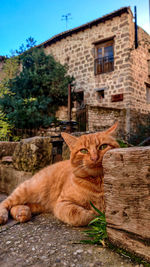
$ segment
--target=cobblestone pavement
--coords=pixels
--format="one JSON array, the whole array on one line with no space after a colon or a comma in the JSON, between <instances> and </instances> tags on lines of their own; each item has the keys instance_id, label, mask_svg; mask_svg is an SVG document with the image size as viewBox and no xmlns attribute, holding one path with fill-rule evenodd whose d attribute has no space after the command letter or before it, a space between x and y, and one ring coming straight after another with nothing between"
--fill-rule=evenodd
<instances>
[{"instance_id":1,"label":"cobblestone pavement","mask_svg":"<svg viewBox=\"0 0 150 267\"><path fill-rule=\"evenodd\" d=\"M9 220L8 224L0 227L0 267L19 267L23 266L48 267L97 267L101 266L110 267L112 266L117 267L125 267L138 266L142 267L144 265L133 264L130 259L119 255L107 248L86 244L81 244L80 240L85 238L86 239L83 233L84 228L77 228L66 225L59 221L50 214L42 214L32 218L29 222L20 224L13 220ZM0 195L0 201L6 196Z\"/></svg>"}]
</instances>

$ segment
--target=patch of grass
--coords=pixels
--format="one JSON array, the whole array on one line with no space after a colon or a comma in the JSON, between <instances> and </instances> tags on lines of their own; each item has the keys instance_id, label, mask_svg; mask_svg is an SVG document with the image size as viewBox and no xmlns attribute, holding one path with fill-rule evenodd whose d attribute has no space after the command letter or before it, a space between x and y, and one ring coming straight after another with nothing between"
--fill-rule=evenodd
<instances>
[{"instance_id":1,"label":"patch of grass","mask_svg":"<svg viewBox=\"0 0 150 267\"><path fill-rule=\"evenodd\" d=\"M94 218L89 224L90 228L89 229L84 231L84 233L91 239L87 240L81 240L82 243L89 244L100 244L104 246L105 246L105 240L107 239L107 235L106 226L107 225L106 221L105 214L103 213L99 210L90 202L91 205L99 215Z\"/></svg>"},{"instance_id":2,"label":"patch of grass","mask_svg":"<svg viewBox=\"0 0 150 267\"><path fill-rule=\"evenodd\" d=\"M126 148L130 146L128 143L123 140L119 140L117 139L118 144L119 142L120 148Z\"/></svg>"}]
</instances>

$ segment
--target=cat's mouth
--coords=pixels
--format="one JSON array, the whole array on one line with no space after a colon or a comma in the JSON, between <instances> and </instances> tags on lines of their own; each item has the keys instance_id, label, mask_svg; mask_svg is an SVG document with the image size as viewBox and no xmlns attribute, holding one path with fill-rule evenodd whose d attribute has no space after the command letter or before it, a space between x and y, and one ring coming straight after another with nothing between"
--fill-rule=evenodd
<instances>
[{"instance_id":1,"label":"cat's mouth","mask_svg":"<svg viewBox=\"0 0 150 267\"><path fill-rule=\"evenodd\" d=\"M95 177L97 177L102 174L103 171L102 166L102 164L101 166L99 162L99 165L87 166L87 172L90 176Z\"/></svg>"},{"instance_id":2,"label":"cat's mouth","mask_svg":"<svg viewBox=\"0 0 150 267\"><path fill-rule=\"evenodd\" d=\"M92 167L92 168L87 167L83 169L78 170L80 169L74 169L73 174L74 172L75 176L81 177L84 178L92 177L95 178L101 176L103 172L103 169L99 167Z\"/></svg>"},{"instance_id":3,"label":"cat's mouth","mask_svg":"<svg viewBox=\"0 0 150 267\"><path fill-rule=\"evenodd\" d=\"M86 165L86 167L91 169L100 168L102 167L102 162L100 161L98 162L93 162L95 163L92 162Z\"/></svg>"},{"instance_id":4,"label":"cat's mouth","mask_svg":"<svg viewBox=\"0 0 150 267\"><path fill-rule=\"evenodd\" d=\"M88 164L85 164L85 171L89 174L95 177L101 174L103 168L102 167L102 162L98 161L100 162L92 163L92 162Z\"/></svg>"}]
</instances>

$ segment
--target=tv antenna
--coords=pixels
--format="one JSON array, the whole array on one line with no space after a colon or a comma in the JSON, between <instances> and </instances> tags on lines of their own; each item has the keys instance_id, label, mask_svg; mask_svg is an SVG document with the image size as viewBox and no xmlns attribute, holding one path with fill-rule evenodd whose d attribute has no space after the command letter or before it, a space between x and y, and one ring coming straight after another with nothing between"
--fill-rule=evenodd
<instances>
[{"instance_id":1,"label":"tv antenna","mask_svg":"<svg viewBox=\"0 0 150 267\"><path fill-rule=\"evenodd\" d=\"M60 20L65 20L66 22L66 31L68 28L68 20L72 19L71 17L70 19L71 13L67 13L66 15L62 15L62 19Z\"/></svg>"}]
</instances>

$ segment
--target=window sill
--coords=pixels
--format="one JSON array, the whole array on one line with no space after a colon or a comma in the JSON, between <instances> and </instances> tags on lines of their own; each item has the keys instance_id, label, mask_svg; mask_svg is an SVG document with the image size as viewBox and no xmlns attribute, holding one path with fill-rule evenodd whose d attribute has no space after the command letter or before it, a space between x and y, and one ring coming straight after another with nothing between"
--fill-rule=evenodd
<instances>
[{"instance_id":1,"label":"window sill","mask_svg":"<svg viewBox=\"0 0 150 267\"><path fill-rule=\"evenodd\" d=\"M114 70L112 70L110 71L98 73L94 73L95 77L96 76L104 74L112 73Z\"/></svg>"}]
</instances>

